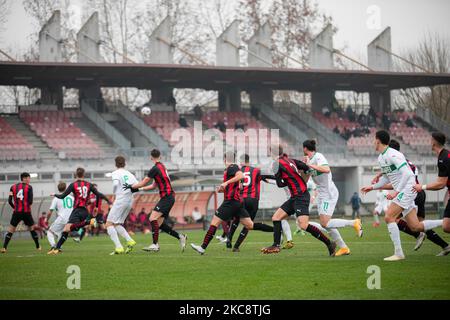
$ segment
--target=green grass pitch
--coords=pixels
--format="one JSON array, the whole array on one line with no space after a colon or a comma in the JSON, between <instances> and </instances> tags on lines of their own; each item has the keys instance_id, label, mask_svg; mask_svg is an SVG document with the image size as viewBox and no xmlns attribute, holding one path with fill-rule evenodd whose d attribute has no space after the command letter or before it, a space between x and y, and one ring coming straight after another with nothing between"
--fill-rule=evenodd
<instances>
[{"instance_id":1,"label":"green grass pitch","mask_svg":"<svg viewBox=\"0 0 450 320\"><path fill-rule=\"evenodd\" d=\"M47 256L48 243L43 239L44 252L36 252L31 239L12 239L8 253L0 256L0 299L450 299L450 256L435 257L441 249L427 240L418 252L413 251L415 240L409 236L402 234L403 245L407 259L400 262L384 262L383 258L392 254L393 250L385 224L376 229L370 225L371 221L367 220L363 239L356 238L353 228L340 229L352 252L350 256L330 258L324 245L309 235L294 235L295 248L284 251L277 255L264 255L259 252L261 247L271 244L273 234L254 231L250 233L239 253L231 253L214 238L204 256L200 256L188 246L182 255L177 241L163 233L160 239L161 251L157 253L146 253L140 249L151 242L151 235L135 235L138 244L131 255L109 256L113 246L108 236L87 238L79 245L69 239L64 248L64 254L57 256ZM81 290L67 290L66 282L69 276L66 272L69 265L79 265L81 272ZM381 271L381 290L369 290L366 283L369 276L366 269L372 265L379 266ZM205 231L190 231L188 242L201 243ZM444 234L445 240L450 241L450 235Z\"/></svg>"}]
</instances>

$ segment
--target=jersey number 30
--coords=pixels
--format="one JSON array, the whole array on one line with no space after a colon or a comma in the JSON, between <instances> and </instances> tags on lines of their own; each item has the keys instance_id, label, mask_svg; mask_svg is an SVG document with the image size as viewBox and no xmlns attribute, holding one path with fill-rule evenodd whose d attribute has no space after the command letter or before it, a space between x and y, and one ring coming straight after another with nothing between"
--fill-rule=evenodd
<instances>
[{"instance_id":1,"label":"jersey number 30","mask_svg":"<svg viewBox=\"0 0 450 320\"><path fill-rule=\"evenodd\" d=\"M80 195L80 197L85 198L87 198L88 188L85 186L81 187L79 187L77 188Z\"/></svg>"}]
</instances>

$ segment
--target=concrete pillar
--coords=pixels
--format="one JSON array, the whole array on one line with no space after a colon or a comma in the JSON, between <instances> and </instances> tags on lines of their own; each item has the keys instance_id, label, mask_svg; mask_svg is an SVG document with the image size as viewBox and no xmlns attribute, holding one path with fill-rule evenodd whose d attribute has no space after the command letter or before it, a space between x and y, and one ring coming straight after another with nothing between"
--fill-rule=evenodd
<instances>
[{"instance_id":1,"label":"concrete pillar","mask_svg":"<svg viewBox=\"0 0 450 320\"><path fill-rule=\"evenodd\" d=\"M391 51L391 28L387 27L383 32L374 39L368 46L368 66L375 71L393 71L392 55L385 51ZM375 89L369 93L370 99L370 104L376 112L387 112L391 111L392 102L391 91L384 89Z\"/></svg>"},{"instance_id":2,"label":"concrete pillar","mask_svg":"<svg viewBox=\"0 0 450 320\"><path fill-rule=\"evenodd\" d=\"M79 63L99 63L103 61L100 52L100 46L101 42L98 13L94 12L77 34L77 44L78 54L77 59ZM81 100L85 100L92 108L98 112L104 112L105 107L100 88L96 83L85 87L79 88L79 95Z\"/></svg>"},{"instance_id":3,"label":"concrete pillar","mask_svg":"<svg viewBox=\"0 0 450 320\"><path fill-rule=\"evenodd\" d=\"M103 61L100 54L100 47L101 41L100 37L99 20L98 13L94 12L80 30L77 35L78 59L78 63L99 63Z\"/></svg>"},{"instance_id":4,"label":"concrete pillar","mask_svg":"<svg viewBox=\"0 0 450 320\"><path fill-rule=\"evenodd\" d=\"M44 62L62 62L62 54L61 23L61 15L60 11L55 11L51 17L43 27L39 33L39 61Z\"/></svg>"},{"instance_id":5,"label":"concrete pillar","mask_svg":"<svg viewBox=\"0 0 450 320\"><path fill-rule=\"evenodd\" d=\"M173 48L171 44L172 40L172 29L170 17L166 17L154 31L150 37L150 62L154 64L173 64ZM173 88L169 87L161 87L152 89L152 94L151 103L160 104L168 104L168 102L174 99L173 94Z\"/></svg>"},{"instance_id":6,"label":"concrete pillar","mask_svg":"<svg viewBox=\"0 0 450 320\"><path fill-rule=\"evenodd\" d=\"M272 63L272 52L270 48L271 44L271 35L272 31L268 22L261 26L249 40L248 45L249 51L255 54L255 55L248 53L248 65L251 67L269 67L268 63ZM273 90L269 88L263 88L259 89L255 89L249 90L250 102L251 105L256 107L262 105L273 107Z\"/></svg>"},{"instance_id":7,"label":"concrete pillar","mask_svg":"<svg viewBox=\"0 0 450 320\"><path fill-rule=\"evenodd\" d=\"M61 21L61 15L60 11L54 11L52 16L42 28L39 33L39 61L44 62L62 62L62 56ZM63 95L62 86L52 85L50 86L40 87L41 93L41 102L44 104L48 104L57 105L59 110L63 108Z\"/></svg>"},{"instance_id":8,"label":"concrete pillar","mask_svg":"<svg viewBox=\"0 0 450 320\"><path fill-rule=\"evenodd\" d=\"M312 69L334 69L333 54L333 34L332 25L328 24L310 43L309 64ZM335 99L335 92L332 90L323 89L321 90L311 92L312 112L321 112L324 106L330 107Z\"/></svg>"},{"instance_id":9,"label":"concrete pillar","mask_svg":"<svg viewBox=\"0 0 450 320\"><path fill-rule=\"evenodd\" d=\"M216 39L216 62L217 66L221 66L236 67L240 66L239 55L240 38L239 35L239 21L235 19L222 34ZM241 110L241 90L237 87L230 87L230 88L219 90L219 110L224 111L237 111Z\"/></svg>"}]
</instances>

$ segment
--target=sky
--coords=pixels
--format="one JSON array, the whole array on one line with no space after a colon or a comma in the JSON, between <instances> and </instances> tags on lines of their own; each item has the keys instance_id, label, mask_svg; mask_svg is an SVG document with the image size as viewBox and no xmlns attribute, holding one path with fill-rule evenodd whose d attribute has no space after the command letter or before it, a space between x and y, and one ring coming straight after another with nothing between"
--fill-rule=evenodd
<instances>
[{"instance_id":1,"label":"sky","mask_svg":"<svg viewBox=\"0 0 450 320\"><path fill-rule=\"evenodd\" d=\"M334 40L335 48L344 49L345 53L357 57L364 57L366 53L366 47L385 27L390 26L392 33L392 47L394 52L400 53L409 48L414 48L426 33L439 33L443 37L450 39L450 0L316 0L321 10L332 17L338 30ZM0 49L13 48L14 51L21 51L31 44L29 36L33 31L34 26L31 19L24 11L21 0L10 0L12 4L11 13L6 25L6 30L0 34ZM75 20L81 20L81 17L75 17Z\"/></svg>"}]
</instances>

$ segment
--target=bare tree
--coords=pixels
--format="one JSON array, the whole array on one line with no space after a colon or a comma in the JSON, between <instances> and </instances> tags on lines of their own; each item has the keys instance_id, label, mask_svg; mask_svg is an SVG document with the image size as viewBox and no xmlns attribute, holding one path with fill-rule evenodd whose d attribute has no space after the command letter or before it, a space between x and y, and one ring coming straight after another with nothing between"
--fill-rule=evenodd
<instances>
[{"instance_id":1,"label":"bare tree","mask_svg":"<svg viewBox=\"0 0 450 320\"><path fill-rule=\"evenodd\" d=\"M421 41L417 48L410 50L403 55L408 60L414 64L432 72L439 73L450 73L450 43L449 39L443 37L438 34L427 34ZM399 99L401 104L408 107L410 109L414 109L418 106L429 108L439 117L450 122L450 86L445 85L426 88L415 88L400 91ZM397 62L397 67L403 71L423 71L418 69L414 65L404 62Z\"/></svg>"},{"instance_id":2,"label":"bare tree","mask_svg":"<svg viewBox=\"0 0 450 320\"><path fill-rule=\"evenodd\" d=\"M0 32L4 31L4 26L8 19L9 13L10 15L11 1L5 0L0 0Z\"/></svg>"}]
</instances>

